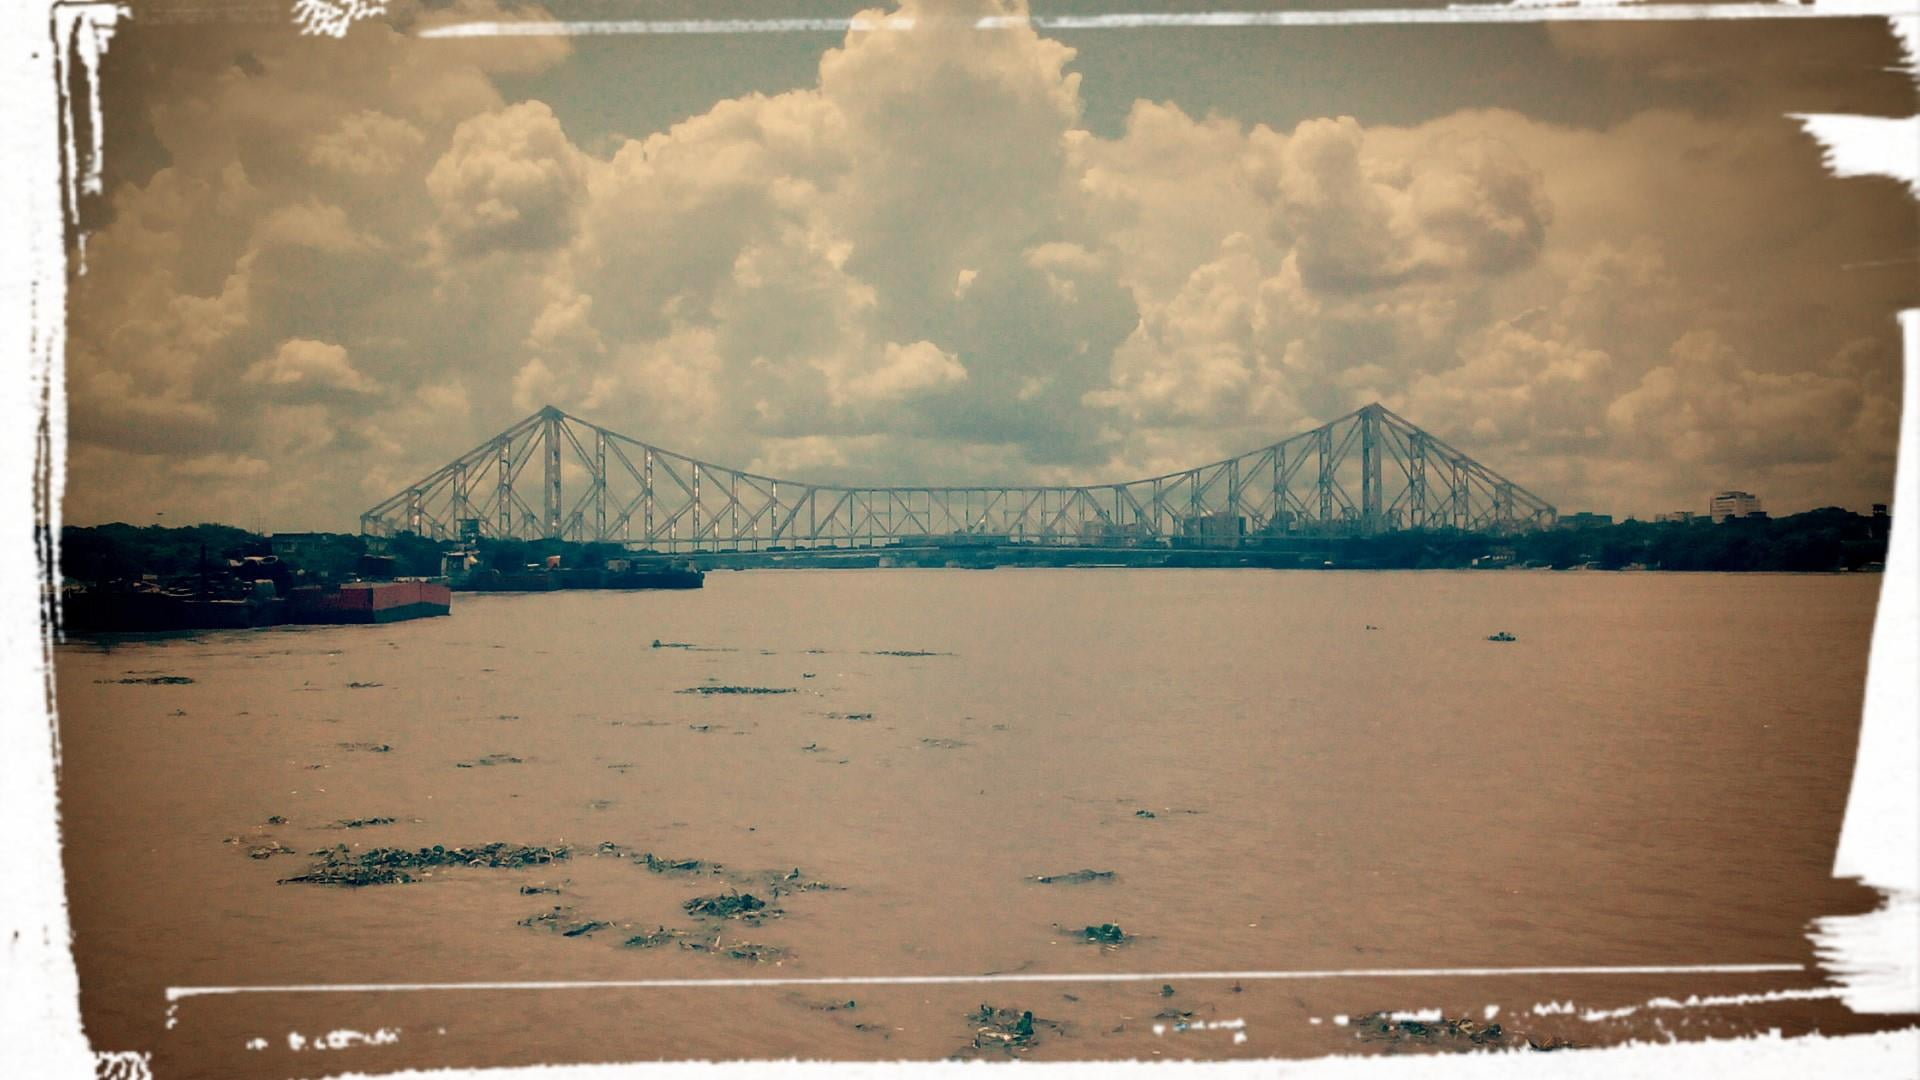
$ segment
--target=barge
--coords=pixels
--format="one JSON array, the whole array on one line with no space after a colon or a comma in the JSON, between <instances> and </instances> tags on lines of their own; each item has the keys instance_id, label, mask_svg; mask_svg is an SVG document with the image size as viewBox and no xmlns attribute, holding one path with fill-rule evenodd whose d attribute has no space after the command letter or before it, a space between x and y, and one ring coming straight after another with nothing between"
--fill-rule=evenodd
<instances>
[{"instance_id":1,"label":"barge","mask_svg":"<svg viewBox=\"0 0 1920 1080\"><path fill-rule=\"evenodd\" d=\"M299 624L381 624L426 617L442 616L450 614L451 592L447 585L422 581L347 583L332 589L314 586L295 587L286 598L287 622Z\"/></svg>"},{"instance_id":2,"label":"barge","mask_svg":"<svg viewBox=\"0 0 1920 1080\"><path fill-rule=\"evenodd\" d=\"M207 598L197 592L151 588L103 588L62 590L61 623L66 633L159 632L219 629L250 629L278 625L385 623L450 614L451 592L444 584L416 581L346 583L336 587L294 586L284 598L269 587L240 598Z\"/></svg>"},{"instance_id":3,"label":"barge","mask_svg":"<svg viewBox=\"0 0 1920 1080\"><path fill-rule=\"evenodd\" d=\"M601 589L616 590L669 589L698 589L703 587L705 572L688 567L653 566L598 570L582 568L553 568L506 572L495 570L475 571L455 580L454 588L463 591L502 592L539 592L561 590Z\"/></svg>"}]
</instances>

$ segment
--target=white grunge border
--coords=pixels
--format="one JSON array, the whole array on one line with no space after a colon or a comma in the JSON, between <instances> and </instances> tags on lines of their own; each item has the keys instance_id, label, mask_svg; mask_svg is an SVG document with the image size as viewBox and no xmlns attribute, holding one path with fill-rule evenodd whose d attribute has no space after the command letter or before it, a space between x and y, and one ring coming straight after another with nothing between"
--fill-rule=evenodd
<instances>
[{"instance_id":1,"label":"white grunge border","mask_svg":"<svg viewBox=\"0 0 1920 1080\"><path fill-rule=\"evenodd\" d=\"M138 16L133 4L9 4L3 128L8 204L4 250L6 325L25 364L0 387L0 454L14 512L0 516L0 798L10 813L14 880L0 892L6 972L0 992L0 1040L11 1075L43 1077L142 1076L141 1055L96 1059L82 1033L62 867L55 781L60 751L52 697L52 658L44 567L55 566L66 447L64 379L67 241L80 197L100 192L99 61L119 20ZM1920 519L1920 310L1901 313L1906 360L1892 538L1876 618L1858 757L1833 872L1879 889L1885 903L1870 915L1819 919L1815 948L1835 987L1819 991L1862 1013L1920 1013ZM1910 1075L1920 1057L1920 1028L1880 1035L1612 1047L1568 1055L1476 1055L1188 1065L1112 1063L1041 1065L1056 1075L1093 1076L1143 1069L1224 1070L1230 1076L1418 1074L1435 1077L1642 1075ZM1134 10L1031 17L1038 29L1136 31L1164 27L1252 27L1704 19L1885 18L1906 46L1908 73L1920 73L1920 0L1813 0L1807 3L1642 4L1587 0L1515 0L1511 3L1377 9L1165 12ZM1685 965L1668 968L1511 968L1302 972L1206 972L1138 975L854 976L807 979L268 987L181 987L168 991L170 1007L187 997L247 992L394 992L492 988L551 990L615 986L832 985L1122 979L1279 979L1487 975L1800 971L1800 965ZM1796 115L1836 176L1885 175L1901 180L1920 198L1920 119ZM851 29L855 19L733 19L719 13L708 19L445 23L421 36L771 33ZM384 0L289 0L278 5L305 34L343 38L356 20L384 16ZM742 1076L753 1066L673 1063L647 1066L571 1066L489 1071L504 1076ZM789 1075L897 1076L901 1064L785 1064ZM1749 1000L1657 999L1633 1008L1662 1009L1747 1004ZM76 144L76 110L85 110L90 145ZM915 1067L936 1074L968 1066L948 1064ZM76 102L64 90L77 83L88 89Z\"/></svg>"}]
</instances>

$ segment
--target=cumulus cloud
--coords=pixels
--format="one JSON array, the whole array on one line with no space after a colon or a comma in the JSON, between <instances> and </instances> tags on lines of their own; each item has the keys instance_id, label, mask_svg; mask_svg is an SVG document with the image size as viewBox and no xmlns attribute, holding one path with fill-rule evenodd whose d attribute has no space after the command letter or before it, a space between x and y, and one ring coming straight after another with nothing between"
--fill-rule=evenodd
<instances>
[{"instance_id":1,"label":"cumulus cloud","mask_svg":"<svg viewBox=\"0 0 1920 1080\"><path fill-rule=\"evenodd\" d=\"M540 249L554 246L570 238L586 186L584 156L571 145L549 107L539 102L527 102L464 120L453 132L450 146L424 178L450 242L468 253L499 249Z\"/></svg>"},{"instance_id":2,"label":"cumulus cloud","mask_svg":"<svg viewBox=\"0 0 1920 1080\"><path fill-rule=\"evenodd\" d=\"M348 527L361 508L546 403L705 459L860 482L1099 481L1161 471L1257 446L1377 399L1570 509L1658 509L1729 483L1765 489L1771 505L1885 498L1894 421L1890 311L1914 300L1911 275L1865 272L1835 286L1838 265L1916 242L1904 196L1825 178L1814 146L1777 115L1650 107L1596 128L1557 126L1508 109L1450 111L1398 128L1334 115L1279 128L1141 99L1112 138L1087 131L1074 50L1023 25L976 33L974 18L1024 12L1017 0L908 0L915 30L857 30L824 51L808 86L723 99L663 130L577 146L558 103L502 92L571 59L563 37L425 42L405 31L448 18L548 18L543 11L464 0L447 10L395 5L397 30L367 23L347 49L323 49L290 33L222 26L143 75L137 110L115 115L166 152L145 174L116 176L74 293L68 376L75 444L68 514L81 519L134 514L155 487L211 515L251 505L293 527ZM1627 78L1650 73L1631 48L1555 29L1560 46ZM1699 51L1674 47L1650 77L1699 82Z\"/></svg>"},{"instance_id":3,"label":"cumulus cloud","mask_svg":"<svg viewBox=\"0 0 1920 1080\"><path fill-rule=\"evenodd\" d=\"M295 339L283 343L276 352L250 366L242 377L245 382L270 388L304 390L334 390L367 395L377 390L377 384L359 371L352 365L344 348L333 343Z\"/></svg>"},{"instance_id":4,"label":"cumulus cloud","mask_svg":"<svg viewBox=\"0 0 1920 1080\"><path fill-rule=\"evenodd\" d=\"M896 401L942 387L966 381L967 370L955 356L926 341L919 341L906 346L890 343L886 345L879 365L848 380L841 392L845 399L863 403L880 403Z\"/></svg>"},{"instance_id":5,"label":"cumulus cloud","mask_svg":"<svg viewBox=\"0 0 1920 1080\"><path fill-rule=\"evenodd\" d=\"M1779 373L1757 371L1712 331L1692 331L1675 341L1664 363L1647 371L1633 388L1610 403L1606 421L1648 458L1707 463L1719 468L1763 469L1775 465L1815 463L1830 460L1845 429L1836 430L1833 419L1858 414L1865 387L1848 373L1813 370Z\"/></svg>"},{"instance_id":6,"label":"cumulus cloud","mask_svg":"<svg viewBox=\"0 0 1920 1080\"><path fill-rule=\"evenodd\" d=\"M1286 140L1276 140L1281 158L1275 171L1281 236L1292 240L1305 284L1314 289L1359 291L1395 285L1414 278L1503 272L1523 266L1539 254L1551 214L1539 175L1511 148L1491 137L1431 137L1413 154L1382 159L1365 154L1365 133L1354 119L1304 121Z\"/></svg>"},{"instance_id":7,"label":"cumulus cloud","mask_svg":"<svg viewBox=\"0 0 1920 1080\"><path fill-rule=\"evenodd\" d=\"M337 127L314 137L306 149L307 160L318 167L362 178L388 176L398 172L426 145L426 136L414 125L375 109L366 109L343 118Z\"/></svg>"}]
</instances>

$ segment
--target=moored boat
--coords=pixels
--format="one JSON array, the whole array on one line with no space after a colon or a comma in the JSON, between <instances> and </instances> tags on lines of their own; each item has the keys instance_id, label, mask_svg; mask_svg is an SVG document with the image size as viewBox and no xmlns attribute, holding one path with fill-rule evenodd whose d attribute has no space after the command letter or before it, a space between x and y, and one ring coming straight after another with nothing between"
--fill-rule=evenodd
<instances>
[{"instance_id":1,"label":"moored boat","mask_svg":"<svg viewBox=\"0 0 1920 1080\"><path fill-rule=\"evenodd\" d=\"M447 585L422 581L348 582L336 588L298 587L291 590L287 599L287 621L295 623L385 623L450 614L451 593Z\"/></svg>"},{"instance_id":2,"label":"moored boat","mask_svg":"<svg viewBox=\"0 0 1920 1080\"><path fill-rule=\"evenodd\" d=\"M616 572L610 570L604 575L600 587L612 589L698 589L703 587L704 572L691 568L659 567L643 569L634 568Z\"/></svg>"}]
</instances>

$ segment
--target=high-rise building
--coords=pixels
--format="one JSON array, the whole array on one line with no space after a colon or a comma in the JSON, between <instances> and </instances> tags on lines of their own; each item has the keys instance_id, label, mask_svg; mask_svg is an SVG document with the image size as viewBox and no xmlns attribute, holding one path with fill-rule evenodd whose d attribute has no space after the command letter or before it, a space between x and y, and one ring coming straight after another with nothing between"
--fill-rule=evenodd
<instances>
[{"instance_id":1,"label":"high-rise building","mask_svg":"<svg viewBox=\"0 0 1920 1080\"><path fill-rule=\"evenodd\" d=\"M1758 496L1743 491L1729 490L1715 494L1710 503L1710 516L1716 524L1724 521L1729 518L1743 518L1763 511Z\"/></svg>"}]
</instances>

